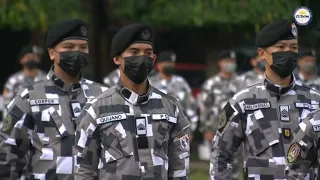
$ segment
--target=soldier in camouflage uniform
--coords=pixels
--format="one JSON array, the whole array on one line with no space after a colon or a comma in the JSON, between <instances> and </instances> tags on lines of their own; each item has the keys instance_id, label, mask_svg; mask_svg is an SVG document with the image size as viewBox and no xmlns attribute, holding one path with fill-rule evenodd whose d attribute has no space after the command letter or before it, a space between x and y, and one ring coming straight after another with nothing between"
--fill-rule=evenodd
<instances>
[{"instance_id":1,"label":"soldier in camouflage uniform","mask_svg":"<svg viewBox=\"0 0 320 180\"><path fill-rule=\"evenodd\" d=\"M293 140L291 145L287 154L287 160L289 168L288 167L287 178L289 180L297 180L295 179L308 180L319 179L319 153L320 131L320 111L318 102L310 105L314 108L318 108L317 110L310 113L308 115L299 125L292 134ZM305 104L300 106L306 106Z\"/></svg>"},{"instance_id":2,"label":"soldier in camouflage uniform","mask_svg":"<svg viewBox=\"0 0 320 180\"><path fill-rule=\"evenodd\" d=\"M192 95L191 89L186 81L182 76L174 75L175 69L175 65L176 57L175 53L171 52L161 52L157 58L157 63L156 65L159 72L158 74L154 76L149 78L150 84L164 93L172 95L177 98L178 98L182 105L190 122L192 133L196 129L198 121L198 116L196 111L197 109L196 101Z\"/></svg>"},{"instance_id":3,"label":"soldier in camouflage uniform","mask_svg":"<svg viewBox=\"0 0 320 180\"><path fill-rule=\"evenodd\" d=\"M120 76L120 71L118 67L117 69L116 69L111 72L103 79L103 83L109 88L117 84L118 81Z\"/></svg>"},{"instance_id":4,"label":"soldier in camouflage uniform","mask_svg":"<svg viewBox=\"0 0 320 180\"><path fill-rule=\"evenodd\" d=\"M25 86L44 79L46 78L46 73L45 73L38 68L40 61L40 59L38 49L36 46L28 45L22 48L19 54L19 57L20 63L23 67L22 71L20 71L10 76L4 86L3 97L4 97L5 105L9 105L8 104L14 97L18 91L22 90Z\"/></svg>"},{"instance_id":5,"label":"soldier in camouflage uniform","mask_svg":"<svg viewBox=\"0 0 320 180\"><path fill-rule=\"evenodd\" d=\"M246 72L240 76L238 81L236 83L240 84L236 87L240 88L237 90L239 91L262 80L263 80L264 76L265 68L265 64L264 60L259 59L257 53L256 53L252 55L251 60L251 64L253 67L253 69L247 72Z\"/></svg>"},{"instance_id":6,"label":"soldier in camouflage uniform","mask_svg":"<svg viewBox=\"0 0 320 180\"><path fill-rule=\"evenodd\" d=\"M292 73L296 66L296 62L298 57L298 50L297 29L294 23L287 20L277 20L264 27L256 37L259 58L265 60L266 66L265 79L262 81L240 91L231 99L225 107L220 119L217 132L213 144L213 149L210 166L210 175L211 179L231 179L232 161L235 152L243 142L244 146L244 151L245 179L265 180L282 179L286 179L285 173L286 163L285 157L291 143L292 137L291 132L306 115L319 105L320 96L315 90L296 81Z\"/></svg>"},{"instance_id":7,"label":"soldier in camouflage uniform","mask_svg":"<svg viewBox=\"0 0 320 180\"><path fill-rule=\"evenodd\" d=\"M224 106L233 95L237 92L238 88L236 83L238 78L236 74L235 74L237 66L236 65L236 53L233 51L223 51L218 57L220 72L216 75L208 79L204 84L200 93L199 99L198 103L200 108L200 130L204 132L204 136L205 140L211 144L212 139L216 131L218 121L219 117L218 116ZM240 174L241 166L237 166L241 161L241 152L239 149L238 154L239 158L235 159L234 164L236 168L234 169L233 174L236 178Z\"/></svg>"},{"instance_id":8,"label":"soldier in camouflage uniform","mask_svg":"<svg viewBox=\"0 0 320 180\"><path fill-rule=\"evenodd\" d=\"M85 22L75 19L64 21L52 27L48 33L46 45L48 49L49 55L54 64L46 79L28 86L14 97L8 106L8 113L0 133L0 174L1 180L9 180L17 179L22 175L21 179L62 180L73 180L73 170L74 162L73 149L75 129L78 124L76 119L85 103L101 94L107 88L88 80L81 78L81 73L88 62L88 51L87 28ZM23 172L23 168L27 165L26 172ZM24 158L26 154L28 159Z\"/></svg>"},{"instance_id":9,"label":"soldier in camouflage uniform","mask_svg":"<svg viewBox=\"0 0 320 180\"><path fill-rule=\"evenodd\" d=\"M96 173L99 180L126 180L143 179L147 180L171 179L176 180L185 179L189 179L189 123L184 113L178 100L171 96L163 93L157 89L149 85L147 78L152 68L156 57L153 51L153 42L154 32L150 26L142 24L131 24L121 29L113 38L111 54L115 63L120 66L120 79L116 85L92 101L87 103L79 118L81 123L78 128L76 137L77 163L75 175L75 179L80 180L93 180Z\"/></svg>"},{"instance_id":10,"label":"soldier in camouflage uniform","mask_svg":"<svg viewBox=\"0 0 320 180\"><path fill-rule=\"evenodd\" d=\"M304 84L308 85L314 88L319 91L320 89L320 77L317 76L316 72L317 72L316 56L315 51L309 48L303 47L299 47L299 53L298 66L298 70L296 74L296 78Z\"/></svg>"}]
</instances>

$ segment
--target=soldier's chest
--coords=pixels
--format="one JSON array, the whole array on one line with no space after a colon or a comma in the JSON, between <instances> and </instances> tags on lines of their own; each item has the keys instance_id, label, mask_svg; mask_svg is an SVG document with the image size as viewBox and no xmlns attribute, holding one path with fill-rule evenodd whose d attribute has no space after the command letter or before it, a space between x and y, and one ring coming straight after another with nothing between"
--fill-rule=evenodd
<instances>
[{"instance_id":1,"label":"soldier's chest","mask_svg":"<svg viewBox=\"0 0 320 180\"><path fill-rule=\"evenodd\" d=\"M35 130L37 133L41 142L44 144L49 144L62 138L74 134L77 125L76 118L80 113L82 108L87 100L82 93L67 94L67 93L61 91L53 90L50 92L47 88L47 91L37 91L29 92L30 97L29 101L32 113L33 118L35 122Z\"/></svg>"},{"instance_id":2,"label":"soldier's chest","mask_svg":"<svg viewBox=\"0 0 320 180\"><path fill-rule=\"evenodd\" d=\"M259 132L263 137L265 137L261 139L266 139L268 143L279 141L279 137L285 145L290 142L292 138L292 131L294 131L302 120L304 118L312 111L319 107L319 103L308 99L295 96L288 95L280 98L275 97L271 97L263 99L247 99L242 102L243 111L245 112L247 120L246 130L246 134L250 134L254 131Z\"/></svg>"},{"instance_id":3,"label":"soldier's chest","mask_svg":"<svg viewBox=\"0 0 320 180\"><path fill-rule=\"evenodd\" d=\"M130 156L134 152L138 157L143 157L143 155L138 153L147 152L150 154L150 149L153 149L153 153L154 153L161 157L166 158L167 151L170 131L173 126L177 123L177 117L173 106L172 110L168 110L160 103L153 102L155 103L144 106L119 105L113 107L109 106L101 107L99 115L96 119L96 121L99 126L101 141L102 144L105 149L117 149L117 151L110 150L109 153L116 159L123 158L123 156ZM118 153L123 152L125 153Z\"/></svg>"}]
</instances>

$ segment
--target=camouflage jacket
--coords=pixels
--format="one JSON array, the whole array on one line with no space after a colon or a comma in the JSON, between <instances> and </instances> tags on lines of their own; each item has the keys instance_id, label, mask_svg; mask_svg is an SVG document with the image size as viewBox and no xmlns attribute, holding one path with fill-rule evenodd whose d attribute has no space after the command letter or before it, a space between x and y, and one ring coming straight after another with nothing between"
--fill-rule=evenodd
<instances>
[{"instance_id":1,"label":"camouflage jacket","mask_svg":"<svg viewBox=\"0 0 320 180\"><path fill-rule=\"evenodd\" d=\"M151 86L147 94L140 96L123 86L119 80L118 84L87 104L79 117L80 123L76 134L77 165L75 175L76 180L92 180L96 174L99 180L118 180L137 179L152 180L154 179L161 180L174 179L172 180L188 179L189 175L189 123L181 108L181 106L176 99L159 91Z\"/></svg>"}]
</instances>

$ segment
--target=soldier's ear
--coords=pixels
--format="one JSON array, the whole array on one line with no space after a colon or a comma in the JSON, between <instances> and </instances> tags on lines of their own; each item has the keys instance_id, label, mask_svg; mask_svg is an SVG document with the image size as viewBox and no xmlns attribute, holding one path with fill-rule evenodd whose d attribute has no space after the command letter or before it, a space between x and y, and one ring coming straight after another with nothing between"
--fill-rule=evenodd
<instances>
[{"instance_id":1,"label":"soldier's ear","mask_svg":"<svg viewBox=\"0 0 320 180\"><path fill-rule=\"evenodd\" d=\"M54 60L55 56L54 51L55 53L54 49L50 48L48 48L48 53L51 60Z\"/></svg>"},{"instance_id":2,"label":"soldier's ear","mask_svg":"<svg viewBox=\"0 0 320 180\"><path fill-rule=\"evenodd\" d=\"M113 58L113 60L116 65L120 65L121 63L121 57L119 56L117 56Z\"/></svg>"},{"instance_id":3,"label":"soldier's ear","mask_svg":"<svg viewBox=\"0 0 320 180\"><path fill-rule=\"evenodd\" d=\"M258 47L257 52L259 59L262 59L260 60L265 59L266 59L265 53L266 54L265 50L261 48L259 48Z\"/></svg>"},{"instance_id":4,"label":"soldier's ear","mask_svg":"<svg viewBox=\"0 0 320 180\"><path fill-rule=\"evenodd\" d=\"M153 64L155 64L157 59L157 55L155 54L153 54Z\"/></svg>"}]
</instances>

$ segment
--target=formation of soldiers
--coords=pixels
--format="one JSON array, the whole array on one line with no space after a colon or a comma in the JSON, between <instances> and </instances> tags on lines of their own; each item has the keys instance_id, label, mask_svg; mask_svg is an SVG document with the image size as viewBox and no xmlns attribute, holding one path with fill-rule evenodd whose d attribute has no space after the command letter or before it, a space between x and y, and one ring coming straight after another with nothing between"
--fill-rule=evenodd
<instances>
[{"instance_id":1,"label":"formation of soldiers","mask_svg":"<svg viewBox=\"0 0 320 180\"><path fill-rule=\"evenodd\" d=\"M10 77L5 86L3 94L6 106L5 117L0 132L0 179L7 180L21 179L58 180L85 179L132 180L137 179L152 180L169 179L176 180L189 179L190 142L198 124L206 142L211 143L210 172L210 179L238 179L241 174L246 179L264 180L285 179L316 179L318 175L318 154L320 135L320 112L319 108L320 96L320 79L316 74L316 55L313 50L305 47L298 47L298 32L294 23L287 20L277 20L264 27L256 36L257 53L252 54L250 62L253 69L241 75L237 74L236 52L232 51L222 52L217 58L219 72L205 82L196 100L192 95L191 89L184 78L175 74L176 53L167 50L156 55L154 51L154 28L145 24L131 24L124 27L113 37L111 48L111 57L118 68L103 79L104 85L89 80L82 77L83 70L89 62L89 54L87 25L83 20L74 19L61 22L49 29L46 42L46 47L53 64L47 75L38 68L40 59L33 46L23 47L19 56L23 70ZM196 109L200 110L199 116Z\"/></svg>"}]
</instances>

